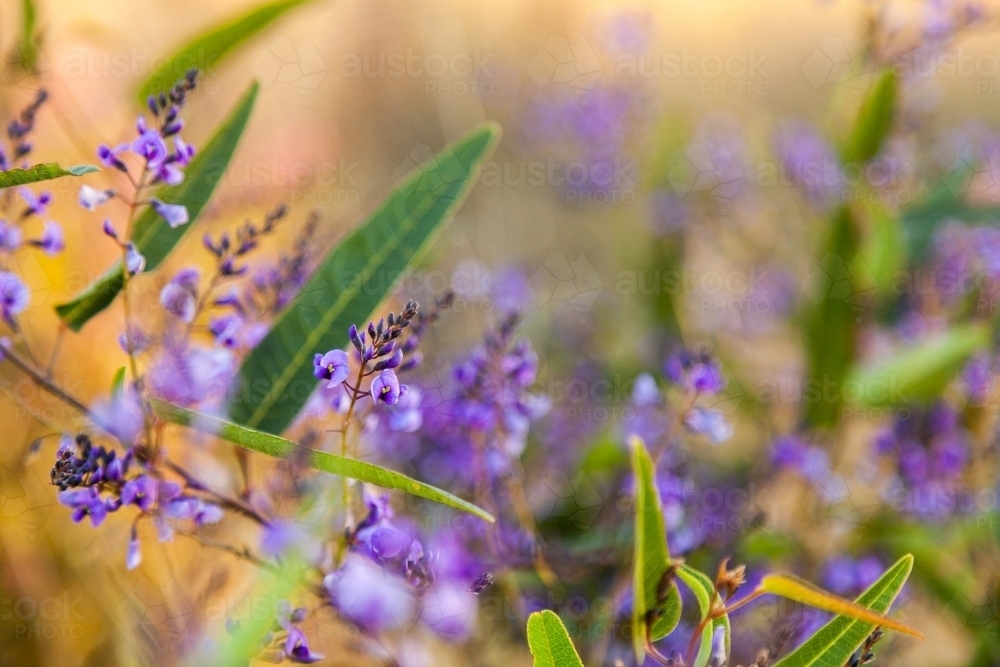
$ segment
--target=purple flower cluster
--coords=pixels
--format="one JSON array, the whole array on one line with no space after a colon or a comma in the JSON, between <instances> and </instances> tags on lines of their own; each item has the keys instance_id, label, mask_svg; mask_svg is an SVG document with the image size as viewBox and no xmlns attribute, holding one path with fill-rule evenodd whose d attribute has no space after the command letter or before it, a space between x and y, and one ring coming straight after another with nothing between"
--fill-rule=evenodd
<instances>
[{"instance_id":1,"label":"purple flower cluster","mask_svg":"<svg viewBox=\"0 0 1000 667\"><path fill-rule=\"evenodd\" d=\"M893 481L888 500L897 511L925 519L940 520L954 514L973 511L974 503L970 506L972 495L965 487L964 474L971 458L969 434L960 423L956 412L942 400L925 409L912 408L906 415L897 417L891 428L878 436L875 443L877 454L893 463Z\"/></svg>"},{"instance_id":2,"label":"purple flower cluster","mask_svg":"<svg viewBox=\"0 0 1000 667\"><path fill-rule=\"evenodd\" d=\"M181 484L153 477L142 470L131 448L123 455L99 445L95 446L87 435L80 433L74 439L66 438L57 453L57 458L50 474L51 482L58 487L60 503L72 510L72 520L78 523L88 516L94 528L101 525L108 515L126 506L134 506L145 516L152 517L160 541L169 541L173 535L172 522L191 521L195 526L216 523L222 519L222 511L219 506L192 495L185 495ZM125 563L132 570L141 563L141 552L134 523Z\"/></svg>"},{"instance_id":3,"label":"purple flower cluster","mask_svg":"<svg viewBox=\"0 0 1000 667\"><path fill-rule=\"evenodd\" d=\"M811 125L805 122L792 122L779 129L774 138L774 149L780 162L779 178L781 183L790 182L799 187L812 205L821 210L829 209L841 195L840 190L844 187L839 162L832 147Z\"/></svg>"}]
</instances>

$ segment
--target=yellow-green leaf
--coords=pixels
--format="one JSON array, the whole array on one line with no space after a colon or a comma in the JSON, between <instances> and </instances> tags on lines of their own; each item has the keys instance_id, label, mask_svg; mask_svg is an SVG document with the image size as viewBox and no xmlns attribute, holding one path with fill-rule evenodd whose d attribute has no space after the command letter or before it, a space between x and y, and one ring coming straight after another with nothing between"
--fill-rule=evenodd
<instances>
[{"instance_id":1,"label":"yellow-green leaf","mask_svg":"<svg viewBox=\"0 0 1000 667\"><path fill-rule=\"evenodd\" d=\"M584 667L565 627L558 616L553 611L545 610L530 614L527 625L527 638L530 650L534 660L533 667Z\"/></svg>"},{"instance_id":2,"label":"yellow-green leaf","mask_svg":"<svg viewBox=\"0 0 1000 667\"><path fill-rule=\"evenodd\" d=\"M683 563L678 569L677 576L693 593L699 606L700 616L703 621L711 611L711 604L715 590L712 580L705 574ZM712 657L713 639L715 631L719 628L724 628L725 646L726 657L731 654L731 626L728 614L724 614L705 625L703 629L698 652L695 657L692 667L705 667Z\"/></svg>"},{"instance_id":3,"label":"yellow-green leaf","mask_svg":"<svg viewBox=\"0 0 1000 667\"><path fill-rule=\"evenodd\" d=\"M763 591L801 603L811 607L876 625L921 639L925 636L919 631L905 624L887 617L860 604L843 599L791 574L779 574L766 575L762 580L759 587Z\"/></svg>"},{"instance_id":4,"label":"yellow-green leaf","mask_svg":"<svg viewBox=\"0 0 1000 667\"><path fill-rule=\"evenodd\" d=\"M886 69L877 78L866 93L861 105L852 132L843 148L842 156L845 163L866 163L878 154L890 132L896 108L897 86L897 78L893 69Z\"/></svg>"}]
</instances>

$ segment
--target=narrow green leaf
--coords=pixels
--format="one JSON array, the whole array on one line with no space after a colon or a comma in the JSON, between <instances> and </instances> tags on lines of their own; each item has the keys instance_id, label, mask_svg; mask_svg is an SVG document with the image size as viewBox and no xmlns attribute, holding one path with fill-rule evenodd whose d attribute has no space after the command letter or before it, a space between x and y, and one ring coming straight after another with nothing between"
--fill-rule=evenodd
<instances>
[{"instance_id":1,"label":"narrow green leaf","mask_svg":"<svg viewBox=\"0 0 1000 667\"><path fill-rule=\"evenodd\" d=\"M211 28L182 47L140 85L138 92L139 101L143 104L149 95L169 91L176 81L183 77L186 71L195 67L202 70L209 70L227 54L263 30L287 12L310 0L279 0L258 7L240 16L232 18Z\"/></svg>"},{"instance_id":2,"label":"narrow green leaf","mask_svg":"<svg viewBox=\"0 0 1000 667\"><path fill-rule=\"evenodd\" d=\"M878 154L890 132L896 108L897 86L897 78L894 70L888 69L883 71L870 87L863 100L852 132L842 150L842 155L844 163L866 163Z\"/></svg>"},{"instance_id":3,"label":"narrow green leaf","mask_svg":"<svg viewBox=\"0 0 1000 667\"><path fill-rule=\"evenodd\" d=\"M230 162L249 119L259 88L258 83L254 82L205 146L200 149L185 171L185 179L180 185L160 187L156 195L162 201L186 205L190 222L173 229L150 208L145 209L136 222L133 238L138 250L146 257L146 271L155 269L194 224L196 219L204 209ZM123 287L122 265L119 260L71 301L56 306L57 313L72 330L79 331L87 321L110 305Z\"/></svg>"},{"instance_id":4,"label":"narrow green leaf","mask_svg":"<svg viewBox=\"0 0 1000 667\"><path fill-rule=\"evenodd\" d=\"M857 326L871 295L862 265L858 260L860 237L858 226L850 209L843 205L834 214L829 235L810 277L808 310L803 320L808 369L807 379L803 393L806 420L814 426L833 427L839 418L844 381L855 354Z\"/></svg>"},{"instance_id":5,"label":"narrow green leaf","mask_svg":"<svg viewBox=\"0 0 1000 667\"><path fill-rule=\"evenodd\" d=\"M670 563L670 559L660 498L655 482L654 465L644 444L639 437L631 437L630 442L635 492L635 535L633 579L633 646L638 664L642 664L645 653L646 627L646 614L652 610L659 610L660 614L653 624L649 634L650 641L655 641L669 634L679 622L681 611L681 602L676 583L671 582L667 591L662 591L662 582Z\"/></svg>"},{"instance_id":6,"label":"narrow green leaf","mask_svg":"<svg viewBox=\"0 0 1000 667\"><path fill-rule=\"evenodd\" d=\"M115 373L112 380L111 391L112 396L117 396L121 394L124 385L126 374L126 367L122 365Z\"/></svg>"},{"instance_id":7,"label":"narrow green leaf","mask_svg":"<svg viewBox=\"0 0 1000 667\"><path fill-rule=\"evenodd\" d=\"M151 403L158 415L167 422L192 428L215 436L249 450L277 458L292 459L302 465L332 474L350 478L385 488L402 492L467 512L490 522L495 521L491 515L477 506L444 491L368 462L343 457L304 447L287 439L241 426L219 418L189 410L154 398Z\"/></svg>"},{"instance_id":8,"label":"narrow green leaf","mask_svg":"<svg viewBox=\"0 0 1000 667\"><path fill-rule=\"evenodd\" d=\"M530 614L527 625L527 638L530 650L534 660L533 667L584 667L565 627L558 616L550 610Z\"/></svg>"},{"instance_id":9,"label":"narrow green leaf","mask_svg":"<svg viewBox=\"0 0 1000 667\"><path fill-rule=\"evenodd\" d=\"M837 616L787 656L778 662L774 667L843 667L854 652L875 629L878 624L843 616ZM886 614L912 571L913 557L907 554L884 573L882 577L856 599L856 604L879 614Z\"/></svg>"},{"instance_id":10,"label":"narrow green leaf","mask_svg":"<svg viewBox=\"0 0 1000 667\"><path fill-rule=\"evenodd\" d=\"M851 399L867 406L898 405L915 401L926 402L938 397L974 353L988 346L990 339L990 331L984 324L962 324L954 327L916 346L904 350L892 357L872 367L854 369L849 380Z\"/></svg>"},{"instance_id":11,"label":"narrow green leaf","mask_svg":"<svg viewBox=\"0 0 1000 667\"><path fill-rule=\"evenodd\" d=\"M99 171L96 166L88 165L78 165L64 168L55 163L41 163L25 169L12 169L0 172L0 189L54 179L67 176L80 176Z\"/></svg>"},{"instance_id":12,"label":"narrow green leaf","mask_svg":"<svg viewBox=\"0 0 1000 667\"><path fill-rule=\"evenodd\" d=\"M22 0L22 26L18 49L20 54L20 64L26 72L34 73L37 69L38 46L35 33L36 25L36 12L33 0Z\"/></svg>"},{"instance_id":13,"label":"narrow green leaf","mask_svg":"<svg viewBox=\"0 0 1000 667\"><path fill-rule=\"evenodd\" d=\"M283 313L265 339L249 354L240 371L239 395L233 400L231 416L237 422L272 433L281 433L294 419L317 384L312 374L312 356L347 344L347 330L352 323L362 325L427 249L437 233L475 183L480 164L489 155L498 138L499 126L486 123L451 145L407 177L365 222L356 228L322 262L292 304Z\"/></svg>"},{"instance_id":14,"label":"narrow green leaf","mask_svg":"<svg viewBox=\"0 0 1000 667\"><path fill-rule=\"evenodd\" d=\"M678 569L677 576L693 593L698 603L701 619L705 619L711 610L711 604L715 590L714 583L707 575L683 563ZM720 627L724 629L726 657L731 655L731 626L728 614L724 614L703 628L698 652L693 663L693 667L705 667L708 663L712 656L713 638L716 631Z\"/></svg>"},{"instance_id":15,"label":"narrow green leaf","mask_svg":"<svg viewBox=\"0 0 1000 667\"><path fill-rule=\"evenodd\" d=\"M870 269L873 281L872 288L876 290L881 298L892 298L893 278L897 271L905 266L907 249L904 232L901 220L877 203L871 203L866 206L870 225L869 231L860 251L862 263Z\"/></svg>"}]
</instances>

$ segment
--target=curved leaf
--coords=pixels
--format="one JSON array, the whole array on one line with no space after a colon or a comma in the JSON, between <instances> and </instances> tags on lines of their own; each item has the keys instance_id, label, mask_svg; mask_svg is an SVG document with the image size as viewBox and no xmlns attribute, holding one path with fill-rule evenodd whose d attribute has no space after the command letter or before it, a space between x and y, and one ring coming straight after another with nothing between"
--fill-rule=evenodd
<instances>
[{"instance_id":1,"label":"curved leaf","mask_svg":"<svg viewBox=\"0 0 1000 667\"><path fill-rule=\"evenodd\" d=\"M890 132L895 112L898 83L894 70L888 69L883 71L868 90L863 100L852 132L842 152L844 163L866 163L878 154Z\"/></svg>"},{"instance_id":2,"label":"curved leaf","mask_svg":"<svg viewBox=\"0 0 1000 667\"><path fill-rule=\"evenodd\" d=\"M959 325L912 348L907 349L873 367L855 370L851 376L851 392L857 395L859 403L870 406L897 405L913 401L926 402L938 397L955 376L960 372L971 355L989 345L990 331L985 325L977 324Z\"/></svg>"},{"instance_id":3,"label":"curved leaf","mask_svg":"<svg viewBox=\"0 0 1000 667\"><path fill-rule=\"evenodd\" d=\"M630 440L635 491L635 536L633 576L633 646L638 664L642 664L645 653L646 615L654 609L660 613L649 631L649 641L655 641L669 634L678 624L681 611L681 599L675 583L671 581L668 589L664 592L661 585L670 564L670 559L660 498L654 479L654 465L642 440L633 436Z\"/></svg>"},{"instance_id":4,"label":"curved leaf","mask_svg":"<svg viewBox=\"0 0 1000 667\"><path fill-rule=\"evenodd\" d=\"M491 151L499 136L499 126L487 124L476 129L432 158L399 184L374 213L331 252L313 274L293 303L285 310L265 339L248 355L240 371L239 395L232 401L232 420L272 433L281 433L294 419L317 384L312 372L312 355L345 345L350 324L362 324L390 293L394 285L429 246L434 237L474 184L480 163Z\"/></svg>"},{"instance_id":5,"label":"curved leaf","mask_svg":"<svg viewBox=\"0 0 1000 667\"><path fill-rule=\"evenodd\" d=\"M837 616L787 656L778 662L774 667L843 667L851 656L874 630L878 624L843 616ZM885 572L882 577L858 597L854 603L879 614L886 613L898 595L912 570L913 557L907 554Z\"/></svg>"},{"instance_id":6,"label":"curved leaf","mask_svg":"<svg viewBox=\"0 0 1000 667\"><path fill-rule=\"evenodd\" d=\"M152 270L162 262L191 227L206 205L230 162L248 121L259 89L258 83L254 81L213 136L198 152L185 171L185 180L179 185L161 187L155 196L161 200L186 206L190 222L173 229L152 209L146 208L136 221L133 238L138 250L146 257L146 270ZM122 264L118 261L71 301L56 306L57 313L72 330L79 331L87 321L110 305L123 287Z\"/></svg>"},{"instance_id":7,"label":"curved leaf","mask_svg":"<svg viewBox=\"0 0 1000 667\"><path fill-rule=\"evenodd\" d=\"M80 165L64 168L56 163L41 163L25 169L12 169L0 172L0 189L54 179L67 176L80 176L99 171L98 167L91 165Z\"/></svg>"},{"instance_id":8,"label":"curved leaf","mask_svg":"<svg viewBox=\"0 0 1000 667\"><path fill-rule=\"evenodd\" d=\"M530 614L527 625L527 638L530 650L534 659L533 663L534 667L584 667L560 618L553 611L545 610Z\"/></svg>"},{"instance_id":9,"label":"curved leaf","mask_svg":"<svg viewBox=\"0 0 1000 667\"><path fill-rule=\"evenodd\" d=\"M208 30L182 47L140 85L138 92L139 101L144 103L149 95L169 91L176 81L184 76L185 72L193 66L207 71L228 53L264 29L288 11L304 4L310 0L279 0L258 7L243 15L229 20Z\"/></svg>"},{"instance_id":10,"label":"curved leaf","mask_svg":"<svg viewBox=\"0 0 1000 667\"><path fill-rule=\"evenodd\" d=\"M705 618L711 610L711 603L715 590L712 580L705 574L683 563L678 569L677 576L693 593L698 603L701 619ZM717 628L724 628L726 657L731 655L731 626L728 614L724 614L705 627L702 632L699 649L693 663L693 667L705 667L712 656L713 638Z\"/></svg>"},{"instance_id":11,"label":"curved leaf","mask_svg":"<svg viewBox=\"0 0 1000 667\"><path fill-rule=\"evenodd\" d=\"M475 505L437 488L367 462L339 456L305 447L286 439L237 425L222 419L183 408L154 398L151 403L157 414L167 422L192 428L215 436L249 450L278 458L293 459L299 464L332 474L350 478L385 488L402 492L467 512L490 522L495 521L491 515Z\"/></svg>"}]
</instances>

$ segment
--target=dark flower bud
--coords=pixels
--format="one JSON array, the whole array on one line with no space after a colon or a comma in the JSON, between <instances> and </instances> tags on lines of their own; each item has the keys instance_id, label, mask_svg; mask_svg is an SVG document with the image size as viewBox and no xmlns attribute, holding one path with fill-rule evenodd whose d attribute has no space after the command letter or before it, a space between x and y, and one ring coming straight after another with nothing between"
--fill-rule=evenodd
<instances>
[{"instance_id":1,"label":"dark flower bud","mask_svg":"<svg viewBox=\"0 0 1000 667\"><path fill-rule=\"evenodd\" d=\"M349 329L349 338L352 343L358 352L362 352L364 344L364 332L358 333L356 325L352 324Z\"/></svg>"},{"instance_id":2,"label":"dark flower bud","mask_svg":"<svg viewBox=\"0 0 1000 667\"><path fill-rule=\"evenodd\" d=\"M394 354L387 359L383 359L377 362L374 366L374 370L378 371L399 367L403 360L403 354L401 350L396 350Z\"/></svg>"}]
</instances>

